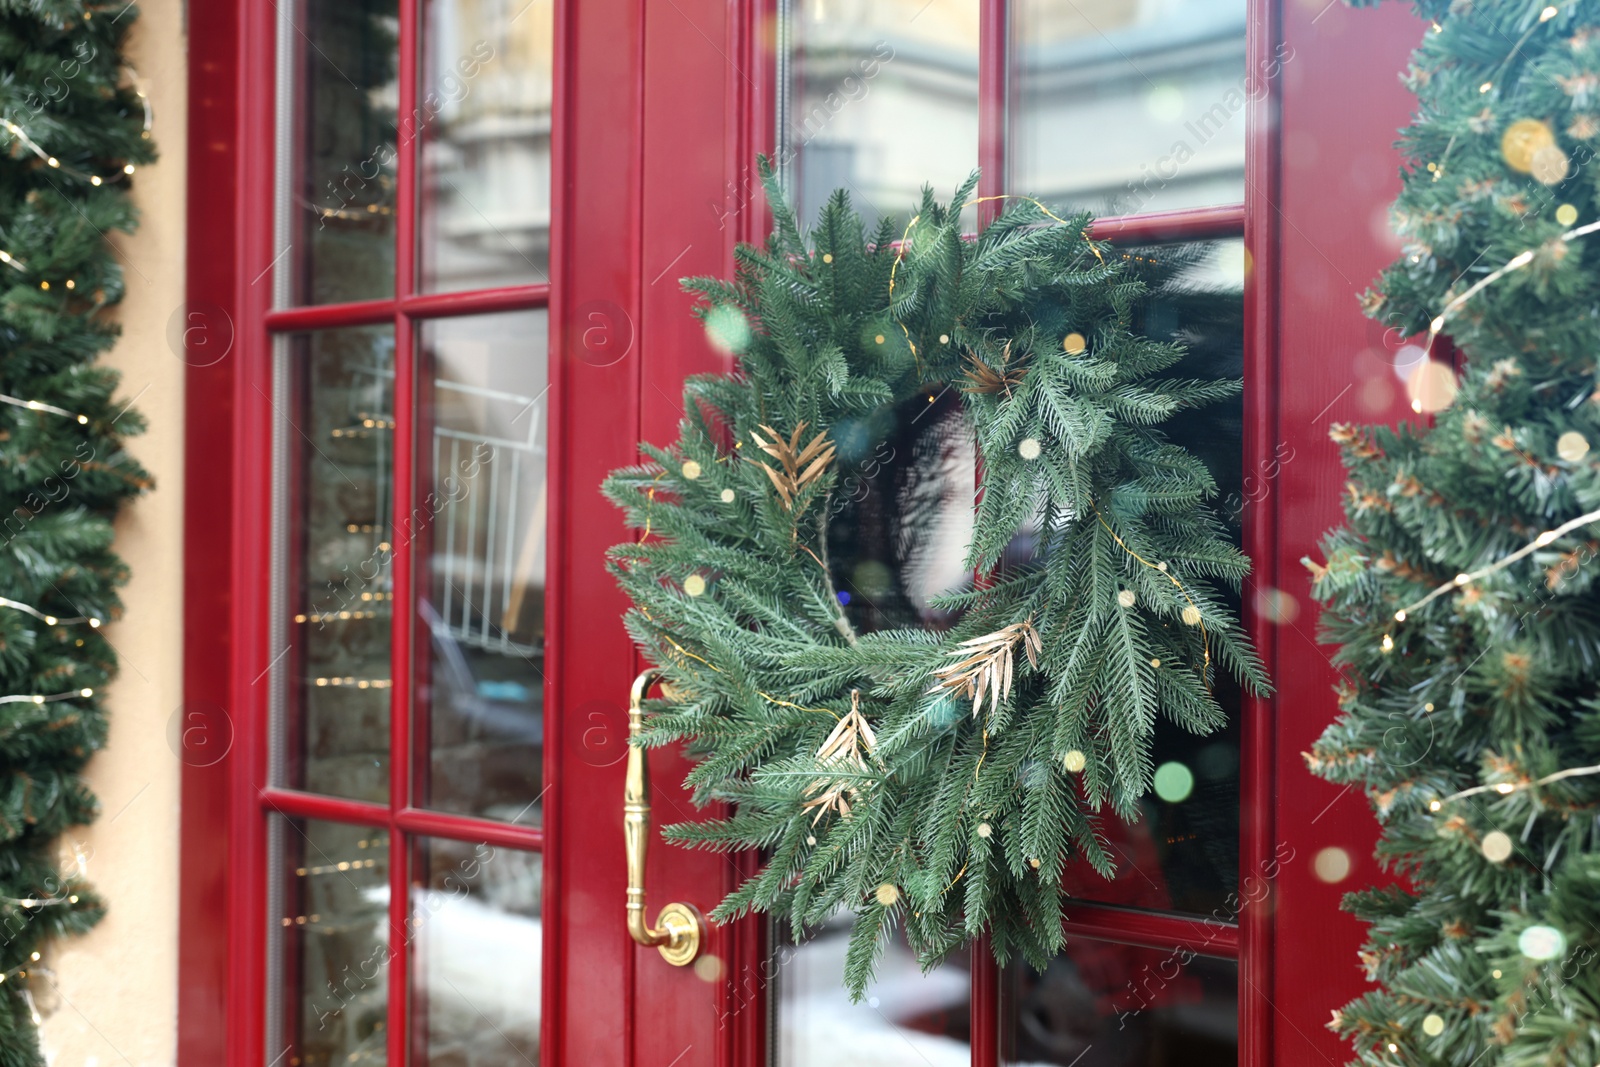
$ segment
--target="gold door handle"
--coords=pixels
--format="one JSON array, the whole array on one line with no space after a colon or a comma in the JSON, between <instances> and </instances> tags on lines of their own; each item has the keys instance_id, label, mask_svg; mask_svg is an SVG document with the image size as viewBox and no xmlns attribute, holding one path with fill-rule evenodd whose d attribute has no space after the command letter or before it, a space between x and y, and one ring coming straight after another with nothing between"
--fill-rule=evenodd
<instances>
[{"instance_id":1,"label":"gold door handle","mask_svg":"<svg viewBox=\"0 0 1600 1067\"><path fill-rule=\"evenodd\" d=\"M699 953L704 931L704 919L693 905L677 902L667 904L659 914L656 927L649 926L646 919L645 873L647 846L650 833L650 787L646 751L635 743L642 731L642 702L648 689L659 677L659 671L647 669L634 680L630 693L629 736L624 802L624 826L627 868L626 918L628 931L635 942L648 947L657 947L665 960L675 966L683 966L693 961Z\"/></svg>"}]
</instances>

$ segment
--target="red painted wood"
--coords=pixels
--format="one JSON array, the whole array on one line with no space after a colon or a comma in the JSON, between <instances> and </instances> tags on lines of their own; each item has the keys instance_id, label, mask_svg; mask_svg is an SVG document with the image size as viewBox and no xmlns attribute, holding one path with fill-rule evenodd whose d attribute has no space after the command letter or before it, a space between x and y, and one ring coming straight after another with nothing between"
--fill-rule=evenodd
<instances>
[{"instance_id":1,"label":"red painted wood","mask_svg":"<svg viewBox=\"0 0 1600 1067\"><path fill-rule=\"evenodd\" d=\"M183 626L183 709L209 715L224 708L220 721L236 732L240 722L227 712L233 668L231 616L235 517L226 494L201 492L201 486L227 486L232 476L234 449L232 428L239 361L232 353L213 363L195 347L237 337L237 320L232 315L240 275L237 193L240 13L232 4L213 4L189 12L189 37L193 52L189 69L187 185L190 190L209 190L211 195L187 198L186 262L209 267L186 271L186 325L205 327L204 334L184 335L196 345L186 349L185 442L184 616L207 623ZM179 911L186 919L178 927L178 1016L177 1061L181 1067L203 1067L226 1062L230 999L229 966L229 801L236 756L231 750L218 762L184 759L181 779Z\"/></svg>"},{"instance_id":2,"label":"red painted wood","mask_svg":"<svg viewBox=\"0 0 1600 1067\"><path fill-rule=\"evenodd\" d=\"M1197 954L1225 958L1238 958L1240 949L1239 928L1231 922L1216 918L1207 918L1148 912L1087 903L1074 903L1067 906L1065 931L1068 938L1089 937L1099 940L1159 949L1187 949Z\"/></svg>"},{"instance_id":3,"label":"red painted wood","mask_svg":"<svg viewBox=\"0 0 1600 1067\"><path fill-rule=\"evenodd\" d=\"M644 40L640 275L640 338L638 439L662 444L675 439L681 412L681 384L687 374L727 370L731 362L711 348L677 279L690 274L728 275L732 268L732 243L723 222L710 211L683 211L679 205L721 202L730 180L730 157L747 136L738 101L757 97L760 73L743 62L738 5L721 0L674 0L673 5L649 6ZM691 1062L714 1063L732 1034L717 1017L718 989L690 969L667 967L654 949L634 949L634 997L630 1067L664 1067ZM652 910L671 900L686 901L708 912L737 882L740 865L729 856L658 846L650 850L648 876ZM691 805L681 782L690 765L677 749L652 751L655 820L660 824L704 818ZM704 951L726 971L736 932L713 926Z\"/></svg>"},{"instance_id":4,"label":"red painted wood","mask_svg":"<svg viewBox=\"0 0 1600 1067\"><path fill-rule=\"evenodd\" d=\"M989 936L985 934L977 939L971 949L970 1037L971 1067L997 1067L1000 1062L1003 1036L1001 1018L1002 974L999 964L995 961Z\"/></svg>"},{"instance_id":5,"label":"red painted wood","mask_svg":"<svg viewBox=\"0 0 1600 1067\"><path fill-rule=\"evenodd\" d=\"M1278 436L1276 333L1277 307L1270 285L1278 270L1278 218L1272 206L1277 199L1279 143L1277 116L1281 77L1264 81L1265 91L1252 96L1247 109L1246 196L1243 229L1247 267L1243 296L1245 401L1243 453L1247 477L1271 463ZM1274 740L1277 709L1273 699L1244 696L1241 741L1240 887L1256 884L1273 849L1275 791ZM1269 1063L1275 1017L1265 992L1271 988L1273 917L1269 896L1236 910L1239 966L1239 1062L1252 1065ZM1271 675L1277 674L1276 629L1264 623L1256 607L1260 591L1276 587L1276 511L1258 506L1243 515L1244 547L1254 564L1245 588L1242 619ZM1246 56L1252 70L1265 73L1281 37L1276 0L1250 0Z\"/></svg>"},{"instance_id":6,"label":"red painted wood","mask_svg":"<svg viewBox=\"0 0 1600 1067\"><path fill-rule=\"evenodd\" d=\"M272 310L265 316L263 326L275 332L297 331L378 324L391 321L396 313L394 300L384 299L345 303L310 305Z\"/></svg>"},{"instance_id":7,"label":"red painted wood","mask_svg":"<svg viewBox=\"0 0 1600 1067\"><path fill-rule=\"evenodd\" d=\"M282 332L377 324L390 321L398 312L419 319L513 311L547 306L550 296L550 285L529 285L461 292L404 294L395 300L375 300L335 304L311 305L273 310L266 315L265 324L270 331Z\"/></svg>"},{"instance_id":8,"label":"red painted wood","mask_svg":"<svg viewBox=\"0 0 1600 1067\"><path fill-rule=\"evenodd\" d=\"M1211 207L1191 208L1129 216L1118 216L1095 219L1090 227L1090 233L1093 238L1127 244L1213 239L1240 235L1246 229L1247 207L1244 203ZM1252 151L1253 158L1260 153ZM1251 0L1257 4L1263 0Z\"/></svg>"},{"instance_id":9,"label":"red painted wood","mask_svg":"<svg viewBox=\"0 0 1600 1067\"><path fill-rule=\"evenodd\" d=\"M1007 148L1010 137L1008 114L1009 89L1012 79L1007 60L1010 50L1008 0L980 0L978 63L978 160L980 172L978 217L980 230L1000 214L1007 202L995 198L1007 193ZM969 1006L971 1067L997 1067L1001 1050L1000 997L1000 967L994 959L989 937L985 934L972 946ZM981 457L974 468L976 503L981 503L983 488L983 467ZM980 589L989 586L991 575L976 572L973 583Z\"/></svg>"},{"instance_id":10,"label":"red painted wood","mask_svg":"<svg viewBox=\"0 0 1600 1067\"><path fill-rule=\"evenodd\" d=\"M390 538L391 589L395 608L391 613L390 714L389 806L392 813L409 807L412 776L413 632L418 612L414 609L412 528L416 495L416 333L404 309L394 312L395 358L392 512ZM418 105L420 0L399 0L398 99L400 143L397 150L395 298L401 302L415 291L418 272L416 257L418 151L421 140L414 128ZM423 1035L413 1035L410 989L414 947L410 921L412 867L419 857L400 825L391 824L388 918L389 936L387 1039L388 1063L407 1064L407 1052Z\"/></svg>"},{"instance_id":11,"label":"red painted wood","mask_svg":"<svg viewBox=\"0 0 1600 1067\"><path fill-rule=\"evenodd\" d=\"M389 808L385 805L282 788L264 788L259 791L259 807L290 817L324 820L361 825L384 826L389 820Z\"/></svg>"},{"instance_id":12,"label":"red painted wood","mask_svg":"<svg viewBox=\"0 0 1600 1067\"><path fill-rule=\"evenodd\" d=\"M609 469L635 459L641 342L638 336L640 152L644 17L643 0L589 0L582 4L556 4L551 333L551 498L546 611L547 653L545 776L544 989L541 1058L553 1063L622 1067L631 1037L634 951L623 924L625 878L621 826L622 763L606 761L625 733L626 698L636 661L620 619L627 602L604 569L603 549L628 537L618 514L595 489ZM626 332L633 344L612 363L615 349L587 346L598 326L614 341ZM584 746L592 720L614 731L603 750ZM667 4L652 8L661 19L678 17Z\"/></svg>"},{"instance_id":13,"label":"red painted wood","mask_svg":"<svg viewBox=\"0 0 1600 1067\"><path fill-rule=\"evenodd\" d=\"M272 647L272 623L264 607L270 603L270 543L271 347L266 334L255 327L270 306L270 283L250 264L270 264L276 254L270 210L273 169L262 162L271 158L273 131L274 55L257 44L274 38L277 11L269 6L247 5L241 8L238 56L240 134L236 168L238 242L233 316L237 326L234 430L236 447L228 493L234 516L232 555L234 563L230 627L234 643L228 707L236 717L234 772L229 801L230 952L227 1063L253 1063L265 1050L265 1020L261 1009L266 991L268 861L265 813L254 802L258 784L266 781L268 749L268 688L263 677L279 650Z\"/></svg>"},{"instance_id":14,"label":"red painted wood","mask_svg":"<svg viewBox=\"0 0 1600 1067\"><path fill-rule=\"evenodd\" d=\"M1279 365L1278 438L1291 453L1266 503L1275 513L1274 563L1278 585L1300 605L1298 619L1277 628L1274 843L1295 853L1278 878L1270 997L1277 1019L1271 1053L1255 1063L1342 1063L1349 1050L1324 1028L1331 1011L1366 988L1355 963L1361 925L1337 909L1342 893L1384 880L1370 856L1376 828L1363 797L1311 777L1300 757L1336 713L1328 648L1315 643L1316 609L1301 556L1321 557L1315 542L1339 520L1344 475L1327 432L1332 421L1396 422L1409 416L1402 386L1383 360L1382 330L1361 315L1355 298L1398 251L1387 231L1387 207L1399 189L1396 129L1407 121L1414 102L1395 77L1426 28L1398 4L1370 10L1293 3L1282 11L1286 55L1281 86L1282 163L1277 193L1264 205L1279 222L1276 266L1264 277L1279 315L1271 345ZM1349 877L1328 885L1313 874L1312 859L1323 848L1343 848L1353 862Z\"/></svg>"},{"instance_id":15,"label":"red painted wood","mask_svg":"<svg viewBox=\"0 0 1600 1067\"><path fill-rule=\"evenodd\" d=\"M550 285L527 285L463 292L441 293L418 293L400 298L400 310L415 319L503 312L543 307L549 304L551 289Z\"/></svg>"},{"instance_id":16,"label":"red painted wood","mask_svg":"<svg viewBox=\"0 0 1600 1067\"><path fill-rule=\"evenodd\" d=\"M534 851L542 850L545 842L545 834L540 828L495 822L476 818L408 807L395 814L395 823L410 834L486 843L493 846Z\"/></svg>"},{"instance_id":17,"label":"red painted wood","mask_svg":"<svg viewBox=\"0 0 1600 1067\"><path fill-rule=\"evenodd\" d=\"M725 74L731 88L726 122L732 133L727 142L725 197L718 212L718 234L726 245L735 240L758 244L770 231L770 213L754 167L757 153L773 156L777 142L777 0L750 0L729 7L735 60ZM723 929L722 980L716 983L717 1039L714 1062L717 1067L741 1067L764 1064L768 1057L771 986L776 973L770 957L770 926L763 916L751 915ZM761 858L753 852L729 857L733 872L730 885L757 873Z\"/></svg>"}]
</instances>

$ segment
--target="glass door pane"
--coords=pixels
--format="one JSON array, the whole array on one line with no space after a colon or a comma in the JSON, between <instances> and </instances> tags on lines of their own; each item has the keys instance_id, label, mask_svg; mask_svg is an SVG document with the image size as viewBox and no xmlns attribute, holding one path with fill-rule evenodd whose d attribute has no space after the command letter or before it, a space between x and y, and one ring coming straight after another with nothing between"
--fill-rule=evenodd
<instances>
[{"instance_id":1,"label":"glass door pane","mask_svg":"<svg viewBox=\"0 0 1600 1067\"><path fill-rule=\"evenodd\" d=\"M275 819L273 836L282 846L275 860L280 907L272 925L278 964L274 971L283 985L270 998L279 1010L269 1024L281 1037L268 1043L285 1051L277 1063L314 1067L374 1067L385 1063L388 1018L387 971L392 950L388 940L389 836L386 830L314 820Z\"/></svg>"},{"instance_id":2,"label":"glass door pane","mask_svg":"<svg viewBox=\"0 0 1600 1067\"><path fill-rule=\"evenodd\" d=\"M275 435L285 451L276 458L288 474L282 524L288 557L277 562L289 589L286 706L278 739L286 786L377 802L388 801L391 674L392 545L394 340L391 326L327 330L290 336L282 348L287 393L275 402L274 417L285 422Z\"/></svg>"},{"instance_id":3,"label":"glass door pane","mask_svg":"<svg viewBox=\"0 0 1600 1067\"><path fill-rule=\"evenodd\" d=\"M1141 948L1077 938L1042 973L1016 961L1002 973L1001 1063L1023 1067L1058 1065L1062 1067L1234 1067L1238 1061L1238 966L1232 961L1194 956L1185 950Z\"/></svg>"},{"instance_id":4,"label":"glass door pane","mask_svg":"<svg viewBox=\"0 0 1600 1067\"><path fill-rule=\"evenodd\" d=\"M419 423L420 468L432 471L432 483L407 532L418 560L427 560L419 617L418 693L419 795L424 806L537 826L543 789L545 542L548 508L546 445L548 419L547 312L535 310L510 314L430 321L419 330L419 361L424 417Z\"/></svg>"},{"instance_id":5,"label":"glass door pane","mask_svg":"<svg viewBox=\"0 0 1600 1067\"><path fill-rule=\"evenodd\" d=\"M862 1002L853 1005L841 982L850 926L846 918L823 927L798 946L787 937L787 924L775 923L777 948L771 965L776 976L774 1067L829 1067L842 1063L890 1067L970 1067L971 977L967 953L956 954L935 970L924 975L904 940L893 940L878 963L875 981Z\"/></svg>"},{"instance_id":6,"label":"glass door pane","mask_svg":"<svg viewBox=\"0 0 1600 1067\"><path fill-rule=\"evenodd\" d=\"M414 128L401 131L404 141L420 136L422 174L420 262L422 288L427 291L475 289L548 282L553 68L553 0L429 0L425 7L423 84Z\"/></svg>"},{"instance_id":7,"label":"glass door pane","mask_svg":"<svg viewBox=\"0 0 1600 1067\"><path fill-rule=\"evenodd\" d=\"M1246 73L1246 0L1017 0L1009 5L1012 41L1010 183L1016 192L1103 214L1128 214L1243 201L1247 98L1262 92L1278 65Z\"/></svg>"},{"instance_id":8,"label":"glass door pane","mask_svg":"<svg viewBox=\"0 0 1600 1067\"><path fill-rule=\"evenodd\" d=\"M411 1005L413 1067L534 1067L539 1061L542 926L540 917L541 867L539 854L436 838L422 838L414 846L410 899L413 954Z\"/></svg>"},{"instance_id":9,"label":"glass door pane","mask_svg":"<svg viewBox=\"0 0 1600 1067\"><path fill-rule=\"evenodd\" d=\"M287 15L292 24L280 45L289 50L291 86L285 88L285 99L293 101L282 125L290 161L288 248L282 252L291 274L291 302L297 304L331 303L391 297L394 287L399 8L396 0L300 0Z\"/></svg>"},{"instance_id":10,"label":"glass door pane","mask_svg":"<svg viewBox=\"0 0 1600 1067\"><path fill-rule=\"evenodd\" d=\"M944 201L972 171L978 160L978 0L789 0L785 73L781 73L778 158L801 220L813 220L835 188L845 188L869 224L886 215L909 219L925 182L931 183Z\"/></svg>"}]
</instances>

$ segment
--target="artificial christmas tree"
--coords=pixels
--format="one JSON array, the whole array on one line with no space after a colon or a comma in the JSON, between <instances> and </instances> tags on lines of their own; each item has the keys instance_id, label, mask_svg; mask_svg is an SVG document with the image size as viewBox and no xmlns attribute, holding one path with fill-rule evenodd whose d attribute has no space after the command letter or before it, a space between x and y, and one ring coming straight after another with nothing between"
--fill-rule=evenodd
<instances>
[{"instance_id":1,"label":"artificial christmas tree","mask_svg":"<svg viewBox=\"0 0 1600 1067\"><path fill-rule=\"evenodd\" d=\"M1600 204L1593 150L1600 141L1600 3L1469 3L1428 0L1413 5L1432 24L1407 76L1420 110L1401 141L1409 162L1392 220L1406 247L1366 300L1369 314L1423 341L1430 357L1410 374L1414 409L1436 415L1431 428L1336 428L1349 472L1345 526L1328 537L1324 563L1312 563L1328 636L1341 645L1340 715L1307 757L1318 775L1365 790L1383 826L1378 855L1401 879L1400 885L1350 894L1345 906L1372 924L1362 962L1379 988L1335 1012L1332 1028L1351 1039L1362 1064L1593 1064L1600 1060L1600 823L1600 602L1594 595L1594 557L1600 549L1600 374L1600 276L1589 238ZM1466 359L1458 378L1444 335Z\"/></svg>"},{"instance_id":2,"label":"artificial christmas tree","mask_svg":"<svg viewBox=\"0 0 1600 1067\"><path fill-rule=\"evenodd\" d=\"M78 775L106 735L100 690L116 669L116 655L100 628L120 610L116 590L126 570L111 550L113 517L120 503L148 486L148 477L123 449L122 438L142 428L138 414L112 399L119 376L93 362L118 336L104 311L123 297L122 272L105 234L134 228L127 187L137 165L154 158L147 101L133 85L120 49L136 14L123 4L103 6L60 0L0 1L0 171L0 501L4 508L0 574L0 862L0 1067L41 1067L33 986L45 940L87 929L102 915L102 904L84 884L81 858L62 871L55 837L93 817L98 806Z\"/></svg>"}]
</instances>

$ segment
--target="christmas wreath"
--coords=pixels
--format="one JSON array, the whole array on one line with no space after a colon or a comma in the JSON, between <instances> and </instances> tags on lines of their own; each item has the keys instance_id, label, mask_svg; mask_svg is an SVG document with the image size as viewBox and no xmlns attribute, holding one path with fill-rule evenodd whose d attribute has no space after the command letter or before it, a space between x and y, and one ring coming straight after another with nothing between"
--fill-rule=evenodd
<instances>
[{"instance_id":1,"label":"christmas wreath","mask_svg":"<svg viewBox=\"0 0 1600 1067\"><path fill-rule=\"evenodd\" d=\"M735 280L685 279L712 341L738 356L736 372L688 379L679 441L671 448L642 447L650 462L613 473L604 490L643 536L611 550L611 567L633 602L626 626L666 679L668 698L653 705L644 744L690 741L699 761L687 777L697 804L727 804L713 820L666 827L668 840L721 851L761 849L764 864L711 914L722 922L755 910L788 916L798 938L843 908L855 914L844 978L858 998L896 925L926 966L987 929L999 960L1020 952L1041 968L1062 944L1063 868L1080 860L1112 873L1096 824L1105 808L1131 820L1153 777L1150 741L1158 715L1203 734L1226 718L1211 689L1219 666L1259 693L1268 683L1220 588L1239 584L1250 568L1208 504L1217 488L1205 465L1155 428L1176 411L1236 394L1241 383L1161 377L1185 355L1182 344L1143 336L1134 327L1155 266L1087 237L1088 216L1063 219L1019 197L974 240L963 239L960 209L973 203L974 176L945 207L928 191L903 232L887 219L870 232L840 191L806 234L762 162L775 229L765 248L739 247ZM870 459L873 416L900 400L958 394L982 470L966 564L979 579L936 604L957 621L944 632L905 627L866 632L852 622L830 566L828 526L842 490ZM1029 559L1007 551L1021 530L1032 532Z\"/></svg>"}]
</instances>

